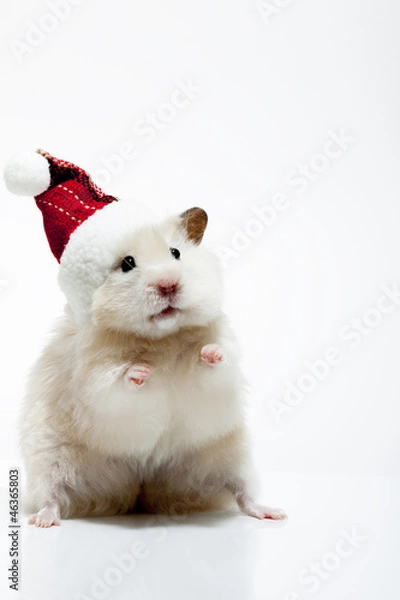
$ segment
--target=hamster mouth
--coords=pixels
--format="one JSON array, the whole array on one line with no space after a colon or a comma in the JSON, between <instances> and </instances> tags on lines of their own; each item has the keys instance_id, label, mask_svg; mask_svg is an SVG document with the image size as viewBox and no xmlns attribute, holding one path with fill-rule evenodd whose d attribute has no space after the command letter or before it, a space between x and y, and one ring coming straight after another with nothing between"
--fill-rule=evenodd
<instances>
[{"instance_id":1,"label":"hamster mouth","mask_svg":"<svg viewBox=\"0 0 400 600\"><path fill-rule=\"evenodd\" d=\"M180 310L170 305L164 309L160 312L152 316L151 318L155 320L160 320L164 319L169 318L176 315L179 311Z\"/></svg>"}]
</instances>

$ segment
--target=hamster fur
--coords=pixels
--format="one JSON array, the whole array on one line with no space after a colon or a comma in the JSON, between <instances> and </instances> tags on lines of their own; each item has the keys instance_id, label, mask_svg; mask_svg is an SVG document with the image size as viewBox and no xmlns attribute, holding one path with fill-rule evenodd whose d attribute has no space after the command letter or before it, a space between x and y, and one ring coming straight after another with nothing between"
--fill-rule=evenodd
<instances>
[{"instance_id":1,"label":"hamster fur","mask_svg":"<svg viewBox=\"0 0 400 600\"><path fill-rule=\"evenodd\" d=\"M32 371L20 421L20 442L27 474L29 511L34 512L29 522L41 527L59 525L62 518L109 515L132 511L137 506L149 512L179 513L225 507L235 501L244 513L260 518L285 519L283 511L258 505L252 500L254 476L244 415L244 382L240 370L237 344L221 308L222 300L221 274L215 256L200 243L208 220L202 209L191 209L181 215L134 231L121 241L119 252L104 282L94 293L89 316L84 323L77 323L68 304L54 335Z\"/></svg>"}]
</instances>

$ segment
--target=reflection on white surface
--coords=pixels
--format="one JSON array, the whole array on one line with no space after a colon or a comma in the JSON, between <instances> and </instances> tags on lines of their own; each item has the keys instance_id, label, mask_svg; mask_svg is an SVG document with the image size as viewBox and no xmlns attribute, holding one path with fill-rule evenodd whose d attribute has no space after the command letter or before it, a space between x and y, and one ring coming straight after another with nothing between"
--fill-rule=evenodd
<instances>
[{"instance_id":1,"label":"reflection on white surface","mask_svg":"<svg viewBox=\"0 0 400 600\"><path fill-rule=\"evenodd\" d=\"M151 600L169 598L195 599L304 600L315 596L330 600L349 597L359 600L373 600L391 597L393 590L398 589L397 576L399 554L398 531L400 520L397 510L400 499L399 478L370 477L270 475L267 486L290 515L287 523L261 522L235 512L174 518L139 515L108 518L64 521L61 527L43 530L24 525L22 533L21 598L32 600L85 600L106 598Z\"/></svg>"}]
</instances>

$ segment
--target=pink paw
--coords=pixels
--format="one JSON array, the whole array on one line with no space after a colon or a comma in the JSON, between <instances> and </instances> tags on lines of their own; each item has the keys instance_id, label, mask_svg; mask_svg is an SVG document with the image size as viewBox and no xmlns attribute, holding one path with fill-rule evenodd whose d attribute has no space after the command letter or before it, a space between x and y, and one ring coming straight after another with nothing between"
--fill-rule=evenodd
<instances>
[{"instance_id":1,"label":"pink paw","mask_svg":"<svg viewBox=\"0 0 400 600\"><path fill-rule=\"evenodd\" d=\"M37 526L35 527L48 528L54 526L60 526L61 522L58 516L54 510L49 508L44 508L36 514L31 516L28 521L28 523Z\"/></svg>"},{"instance_id":2,"label":"pink paw","mask_svg":"<svg viewBox=\"0 0 400 600\"><path fill-rule=\"evenodd\" d=\"M279 520L285 520L288 518L286 514L283 510L279 509L275 509L269 508L264 512L262 519Z\"/></svg>"},{"instance_id":3,"label":"pink paw","mask_svg":"<svg viewBox=\"0 0 400 600\"><path fill-rule=\"evenodd\" d=\"M262 520L266 519L275 520L283 520L287 519L287 515L283 510L266 507L256 504L252 504L241 510L246 513L245 514Z\"/></svg>"},{"instance_id":4,"label":"pink paw","mask_svg":"<svg viewBox=\"0 0 400 600\"><path fill-rule=\"evenodd\" d=\"M128 380L134 383L138 387L143 386L149 376L151 372L151 367L147 365L134 365L129 368L127 374Z\"/></svg>"},{"instance_id":5,"label":"pink paw","mask_svg":"<svg viewBox=\"0 0 400 600\"><path fill-rule=\"evenodd\" d=\"M224 360L224 356L222 351L220 347L216 344L208 344L202 348L201 353L201 359L210 365L214 365Z\"/></svg>"}]
</instances>

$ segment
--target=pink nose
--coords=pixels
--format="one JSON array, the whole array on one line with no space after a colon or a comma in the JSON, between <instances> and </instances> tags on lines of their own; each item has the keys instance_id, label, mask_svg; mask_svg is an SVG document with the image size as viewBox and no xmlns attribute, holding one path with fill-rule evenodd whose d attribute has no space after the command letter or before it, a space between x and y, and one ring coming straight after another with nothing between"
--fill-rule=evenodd
<instances>
[{"instance_id":1,"label":"pink nose","mask_svg":"<svg viewBox=\"0 0 400 600\"><path fill-rule=\"evenodd\" d=\"M158 282L157 287L159 291L163 296L167 296L172 295L176 293L178 289L178 283L175 281L167 280L163 280Z\"/></svg>"}]
</instances>

